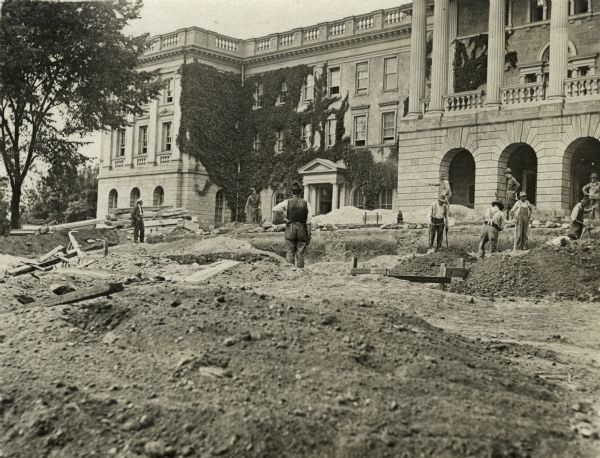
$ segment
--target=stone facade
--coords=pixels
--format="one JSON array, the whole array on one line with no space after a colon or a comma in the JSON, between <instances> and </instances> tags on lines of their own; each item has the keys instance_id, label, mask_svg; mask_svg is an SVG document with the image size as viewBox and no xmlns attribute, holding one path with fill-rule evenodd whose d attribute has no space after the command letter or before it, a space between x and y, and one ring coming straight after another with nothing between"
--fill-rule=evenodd
<instances>
[{"instance_id":1,"label":"stone facade","mask_svg":"<svg viewBox=\"0 0 600 458\"><path fill-rule=\"evenodd\" d=\"M180 121L178 68L190 58L244 78L279 68L304 64L313 67L318 75L325 63L329 69L340 69L340 95L349 95L349 108L345 116L346 135L354 139L354 118L366 115L367 124L366 145L377 160L385 160L394 145L383 139L382 114L395 112L394 136L398 145L399 179L391 199L393 208L402 209L427 206L435 196L435 185L441 173L448 173L454 191L454 202L481 210L492 198L503 198L505 189L504 169L509 165L540 211L563 215L579 197L579 189L592 169L600 168L600 78L597 74L599 48L600 0L556 0L543 2L524 0L414 0L413 4L242 41L194 27L150 39L151 47L143 58L142 67L149 70L159 69L163 78L172 80L171 90L149 106L147 115L132 120L122 139L117 132L103 133L99 189L98 216L104 216L109 210L109 194L114 188L118 193L118 207L128 207L131 190L136 186L148 205L157 186L164 189L164 205L188 207L203 224L220 224L232 218L221 195L201 164L178 151L175 139ZM453 51L457 39L467 43L470 38L489 31L487 83L467 93L453 92ZM320 171L303 173L314 211L325 211L360 200L340 174L333 179ZM261 189L262 215L269 219L273 205L282 197L279 189ZM430 76L426 76L425 41L433 35L433 62ZM357 71L360 64L366 64L368 79L365 90L357 90ZM519 59L515 69L504 63L504 39L508 50L516 52ZM391 58L397 63L395 74L386 77L385 61ZM172 123L170 149L165 146L165 123ZM143 126L147 126L147 142L140 144ZM408 96L408 116L403 114Z\"/></svg>"}]
</instances>

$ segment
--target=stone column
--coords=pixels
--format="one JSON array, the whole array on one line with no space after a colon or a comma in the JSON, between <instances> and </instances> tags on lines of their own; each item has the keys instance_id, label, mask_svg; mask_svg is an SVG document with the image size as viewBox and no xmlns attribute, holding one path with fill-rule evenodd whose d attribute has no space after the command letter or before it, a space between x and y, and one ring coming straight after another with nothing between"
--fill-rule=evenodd
<instances>
[{"instance_id":1,"label":"stone column","mask_svg":"<svg viewBox=\"0 0 600 458\"><path fill-rule=\"evenodd\" d=\"M310 188L310 203L312 212L312 216L316 214L317 198L317 190L316 185L311 185Z\"/></svg>"},{"instance_id":2,"label":"stone column","mask_svg":"<svg viewBox=\"0 0 600 458\"><path fill-rule=\"evenodd\" d=\"M425 73L426 61L426 35L427 27L426 0L414 0L413 3L410 64L409 93L409 105L408 116L417 117L422 114L421 105L421 100L425 94L425 81L426 77Z\"/></svg>"},{"instance_id":3,"label":"stone column","mask_svg":"<svg viewBox=\"0 0 600 458\"><path fill-rule=\"evenodd\" d=\"M344 208L342 207L346 206L345 200L346 194L346 187L343 183L338 186L340 186L339 193L339 208Z\"/></svg>"},{"instance_id":4,"label":"stone column","mask_svg":"<svg viewBox=\"0 0 600 458\"><path fill-rule=\"evenodd\" d=\"M310 196L310 185L304 185L303 193L303 197L305 201L309 202Z\"/></svg>"},{"instance_id":5,"label":"stone column","mask_svg":"<svg viewBox=\"0 0 600 458\"><path fill-rule=\"evenodd\" d=\"M457 37L458 13L458 0L450 0L448 16L449 26L448 25L449 30L448 34L449 38L449 43L448 76L448 94L454 93L454 69L455 41Z\"/></svg>"},{"instance_id":6,"label":"stone column","mask_svg":"<svg viewBox=\"0 0 600 458\"><path fill-rule=\"evenodd\" d=\"M488 51L487 68L487 87L486 106L499 107L501 104L501 98L500 89L504 78L505 57L505 0L490 0L489 19Z\"/></svg>"},{"instance_id":7,"label":"stone column","mask_svg":"<svg viewBox=\"0 0 600 458\"><path fill-rule=\"evenodd\" d=\"M432 61L431 90L431 98L429 110L431 114L441 115L444 111L444 102L443 97L446 92L448 84L448 8L449 0L435 0L433 40Z\"/></svg>"},{"instance_id":8,"label":"stone column","mask_svg":"<svg viewBox=\"0 0 600 458\"><path fill-rule=\"evenodd\" d=\"M156 165L156 155L157 151L160 151L160 127L158 112L159 112L158 99L157 99L149 103L149 112L148 137L147 164L151 164Z\"/></svg>"},{"instance_id":9,"label":"stone column","mask_svg":"<svg viewBox=\"0 0 600 458\"><path fill-rule=\"evenodd\" d=\"M554 0L552 4L552 8L550 32L550 48L549 71L549 99L560 99L564 97L564 81L567 77L568 63L568 20L569 0Z\"/></svg>"},{"instance_id":10,"label":"stone column","mask_svg":"<svg viewBox=\"0 0 600 458\"><path fill-rule=\"evenodd\" d=\"M335 183L331 186L333 186L332 199L332 210L336 210L340 207L338 207L339 193L339 184Z\"/></svg>"}]
</instances>

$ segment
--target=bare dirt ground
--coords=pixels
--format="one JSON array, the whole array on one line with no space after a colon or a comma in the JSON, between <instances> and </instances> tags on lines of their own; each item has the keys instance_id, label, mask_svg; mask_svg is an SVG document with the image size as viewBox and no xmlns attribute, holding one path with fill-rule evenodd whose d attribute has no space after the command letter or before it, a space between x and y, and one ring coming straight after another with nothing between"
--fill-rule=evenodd
<instances>
[{"instance_id":1,"label":"bare dirt ground","mask_svg":"<svg viewBox=\"0 0 600 458\"><path fill-rule=\"evenodd\" d=\"M168 243L119 246L88 268L60 268L48 273L4 278L0 288L0 457L166 456L335 457L600 457L600 310L593 293L600 285L597 240L557 250L541 246L557 232L533 230L532 245L541 247L517 258L498 255L483 261L467 260L474 278L452 286L458 293L373 275L349 276L349 256L357 255L364 266L401 267L419 274L475 250L478 228L465 227L451 232L452 252L423 256L425 231L337 231L315 235L306 269L300 270L282 264L283 234L240 234L205 238L187 237ZM125 291L108 297L53 308L20 303L16 297L28 296L36 300L52 296L51 285L68 283L78 288L110 281L126 282ZM541 265L560 260L549 272L556 277L552 290L506 291L497 276L511 282L513 276L536 275ZM204 264L231 258L242 262L208 279L201 279ZM494 294L476 290L476 279L495 269L499 275L486 277ZM569 282L585 282L585 294L573 296ZM583 257L584 269L559 269ZM518 259L520 270L509 264ZM510 246L506 236L500 247Z\"/></svg>"}]
</instances>

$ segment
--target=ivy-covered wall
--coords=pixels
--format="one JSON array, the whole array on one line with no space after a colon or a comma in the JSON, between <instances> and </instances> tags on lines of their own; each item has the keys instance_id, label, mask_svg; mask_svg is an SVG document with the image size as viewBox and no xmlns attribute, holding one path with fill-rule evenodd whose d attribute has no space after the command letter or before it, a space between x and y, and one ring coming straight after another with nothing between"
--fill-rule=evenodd
<instances>
[{"instance_id":1,"label":"ivy-covered wall","mask_svg":"<svg viewBox=\"0 0 600 458\"><path fill-rule=\"evenodd\" d=\"M242 220L244 216L235 212L244 208L245 199L252 187L259 189L286 187L293 181L300 180L297 170L303 165L318 157L336 161L342 159L346 165L350 184L359 187L364 193L368 207L376 207L379 193L384 187L395 188L397 181L397 163L394 157L377 164L368 150L354 150L345 136L344 117L348 108L348 96L327 96L327 68L322 68L315 77L313 99L301 104L302 88L312 69L304 65L279 69L247 78L243 85L239 76L218 71L210 66L195 62L182 66L181 122L178 138L178 146L182 152L198 158L207 170L211 180L223 189L234 220ZM332 148L325 149L325 127L329 118L336 118L336 143ZM311 148L306 148L301 138L302 126L312 124ZM254 108L254 90L259 82L263 88L262 108ZM283 152L275 152L276 132L279 128L284 132ZM277 103L283 81L288 89L284 104ZM253 145L256 133L261 145L254 151Z\"/></svg>"}]
</instances>

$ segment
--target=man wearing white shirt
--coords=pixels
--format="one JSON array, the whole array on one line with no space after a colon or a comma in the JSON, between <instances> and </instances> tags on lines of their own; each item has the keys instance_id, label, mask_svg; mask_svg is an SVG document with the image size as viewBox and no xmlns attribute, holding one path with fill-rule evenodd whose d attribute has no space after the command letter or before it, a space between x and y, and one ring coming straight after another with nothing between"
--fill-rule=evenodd
<instances>
[{"instance_id":1,"label":"man wearing white shirt","mask_svg":"<svg viewBox=\"0 0 600 458\"><path fill-rule=\"evenodd\" d=\"M437 237L437 242L435 251L438 251L442 246L444 234L444 228L448 228L448 217L449 209L446 196L440 193L436 202L432 203L428 210L429 234L429 248L428 253L434 252L433 244Z\"/></svg>"},{"instance_id":2,"label":"man wearing white shirt","mask_svg":"<svg viewBox=\"0 0 600 458\"><path fill-rule=\"evenodd\" d=\"M521 192L519 198L515 203L510 212L516 223L515 226L515 231L514 250L526 250L528 247L528 236L529 222L534 209L530 202L527 199L527 195L525 192Z\"/></svg>"},{"instance_id":3,"label":"man wearing white shirt","mask_svg":"<svg viewBox=\"0 0 600 458\"><path fill-rule=\"evenodd\" d=\"M480 240L479 249L479 257L484 259L485 253L485 247L488 241L490 242L490 252L493 253L497 251L499 232L503 230L505 217L503 212L504 208L503 202L494 201L485 213L484 218L484 224Z\"/></svg>"}]
</instances>

